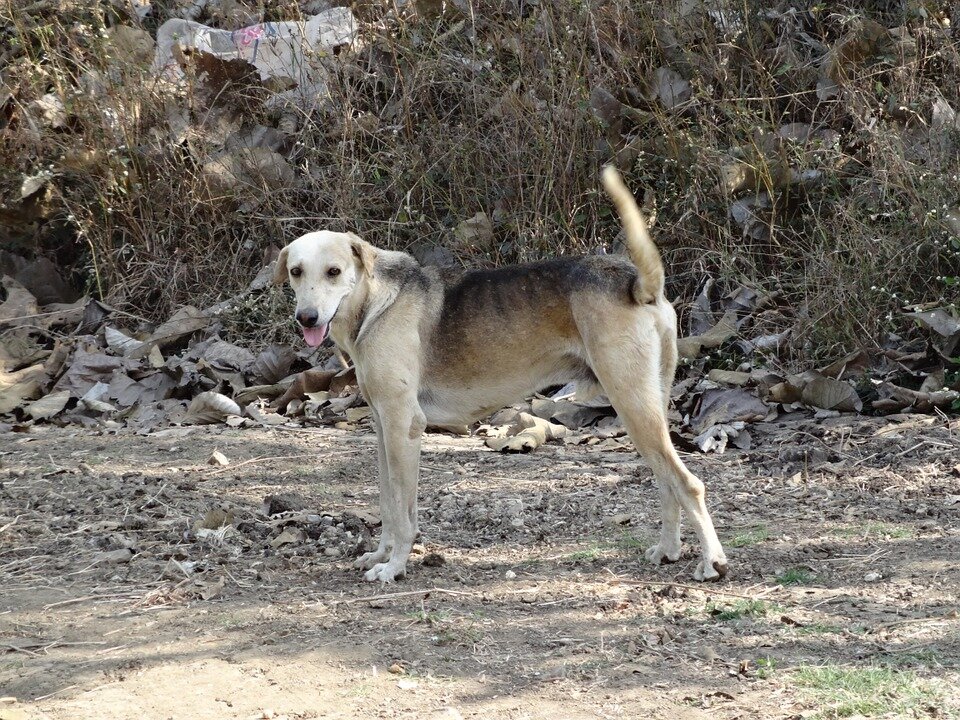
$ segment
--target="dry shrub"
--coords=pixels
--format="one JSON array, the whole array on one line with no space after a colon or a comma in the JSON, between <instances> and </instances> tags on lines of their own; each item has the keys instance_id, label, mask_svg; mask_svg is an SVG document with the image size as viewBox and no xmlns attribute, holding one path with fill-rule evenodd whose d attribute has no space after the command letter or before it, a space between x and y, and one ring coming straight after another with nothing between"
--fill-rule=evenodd
<instances>
[{"instance_id":1,"label":"dry shrub","mask_svg":"<svg viewBox=\"0 0 960 720\"><path fill-rule=\"evenodd\" d=\"M882 343L888 330L903 329L898 310L903 304L955 302L942 278L960 276L958 252L945 228L944 212L956 206L960 159L956 125L932 127L934 102L960 109L957 32L947 23L951 3L915 2L811 6L794 2L645 3L584 1L416 3L398 12L392 3L360 6L363 40L358 50L323 60L331 71L331 95L309 110L271 110L264 102L270 91L237 75L213 90L199 71L185 94L173 94L134 62L117 63L109 28L129 23L112 4L52 0L35 13L7 12L3 39L12 41L3 80L16 93L6 116L3 189L15 196L23 177L51 168L50 200L29 225L8 235L73 269L87 288L127 311L158 319L183 302L202 305L244 289L272 247L316 227L356 230L378 244L417 252L443 245L466 265L497 264L560 254L611 250L619 228L596 182L600 165L615 158L655 218L673 296L688 301L707 276L781 293L782 307L772 326L796 326L792 351L806 359ZM298 178L280 187L254 174L243 188L217 188L202 172L240 125L280 129L280 151ZM49 91L63 99L71 119L63 128L40 127L21 110ZM457 224L481 211L491 218L495 234L487 241L463 245L452 236ZM289 4L270 4L266 20L290 19ZM172 4L159 6L150 30L176 10ZM270 311L255 323L268 333Z\"/></svg>"}]
</instances>

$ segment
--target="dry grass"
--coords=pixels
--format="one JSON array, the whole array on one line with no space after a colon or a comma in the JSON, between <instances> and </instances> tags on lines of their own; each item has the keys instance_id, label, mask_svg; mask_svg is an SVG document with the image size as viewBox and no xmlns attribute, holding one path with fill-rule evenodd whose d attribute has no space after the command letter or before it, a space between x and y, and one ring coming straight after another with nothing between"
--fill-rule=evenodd
<instances>
[{"instance_id":1,"label":"dry grass","mask_svg":"<svg viewBox=\"0 0 960 720\"><path fill-rule=\"evenodd\" d=\"M10 237L31 251L52 256L88 288L121 308L159 319L185 301L201 305L244 288L272 247L316 226L356 230L380 245L411 250L445 245L466 265L507 263L557 254L613 249L618 226L596 183L599 166L614 157L657 217L656 233L670 269L672 296L691 299L706 276L783 293L774 326L795 326L793 356L808 359L881 343L886 332L905 329L898 309L906 303L949 303L955 290L941 279L960 275L960 249L950 243L943 212L957 204L958 132L929 131L935 99L960 109L960 60L955 31L946 26L951 3L874 3L869 10L741 0L717 3L717 12L681 12L684 3L478 2L466 13L451 5L440 15L373 4L361 8L362 49L324 60L332 69L331 100L310 112L282 113L266 108L263 91L240 83L212 96L200 76L180 95L156 83L143 68L111 60L110 27L128 23L110 3L49 0L15 12L9 0L3 19L4 83L15 91L4 112L1 188L15 198L22 178L48 167L54 176L46 197L23 227L11 225ZM209 186L200 170L220 150L224 124L241 122L284 129L283 153L299 182L281 190L261 181L225 193ZM493 219L495 236L489 244L468 247L454 242L452 228L481 210ZM38 124L25 108L48 91L62 99L72 119L56 131ZM840 94L822 100L815 91L827 53L847 41ZM656 98L655 71L663 66L689 81L689 95L673 107ZM747 230L731 216L731 204L761 193L766 201ZM820 136L771 144L771 136L790 123L809 124ZM858 39L870 22L904 30L874 43ZM189 107L190 132L172 139L171 110ZM784 168L820 171L816 181L783 185ZM729 167L745 168L750 180L736 191L723 184ZM169 17L171 6L159 3L147 30ZM265 19L288 19L290 9L271 3Z\"/></svg>"}]
</instances>

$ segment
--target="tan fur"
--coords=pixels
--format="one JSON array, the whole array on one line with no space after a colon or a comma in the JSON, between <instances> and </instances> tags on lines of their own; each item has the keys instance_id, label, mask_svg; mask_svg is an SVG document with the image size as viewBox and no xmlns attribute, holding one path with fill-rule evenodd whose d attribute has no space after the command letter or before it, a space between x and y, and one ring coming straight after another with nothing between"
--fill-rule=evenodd
<instances>
[{"instance_id":1,"label":"tan fur","mask_svg":"<svg viewBox=\"0 0 960 720\"><path fill-rule=\"evenodd\" d=\"M680 558L680 510L687 514L701 545L701 559L693 574L698 579L718 579L726 574L727 562L706 507L703 483L685 467L670 441L666 414L676 362L676 314L663 295L663 267L634 201L614 170L605 172L604 181L625 221L628 248L636 269L620 258L592 256L573 258L444 278L434 269L420 267L408 255L375 248L351 233L316 232L297 239L281 253L277 276L296 268L300 276L291 279L299 309L316 309L337 345L353 359L360 389L370 405L377 431L382 533L378 548L358 559L367 580L388 582L403 575L417 529L417 490L421 433L426 426L464 425L547 386L574 380L590 392L600 387L609 397L637 448L654 471L660 491L663 521L660 541L645 554L656 564ZM344 271L331 280L326 273L333 264Z\"/></svg>"}]
</instances>

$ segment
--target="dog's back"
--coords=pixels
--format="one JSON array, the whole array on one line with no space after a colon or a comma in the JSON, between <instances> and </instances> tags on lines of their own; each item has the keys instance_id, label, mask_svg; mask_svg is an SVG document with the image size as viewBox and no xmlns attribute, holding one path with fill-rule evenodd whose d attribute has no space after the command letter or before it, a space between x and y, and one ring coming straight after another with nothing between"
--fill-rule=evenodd
<instances>
[{"instance_id":1,"label":"dog's back","mask_svg":"<svg viewBox=\"0 0 960 720\"><path fill-rule=\"evenodd\" d=\"M583 308L594 306L620 313L639 308L633 292L639 280L637 269L625 258L618 256L583 256L557 259L497 269L468 271L454 278L444 277L440 311L426 333L421 402L430 417L429 407L442 407L458 416L444 418L444 422L467 422L552 384L574 381L587 387L597 383L586 358L582 336Z\"/></svg>"}]
</instances>

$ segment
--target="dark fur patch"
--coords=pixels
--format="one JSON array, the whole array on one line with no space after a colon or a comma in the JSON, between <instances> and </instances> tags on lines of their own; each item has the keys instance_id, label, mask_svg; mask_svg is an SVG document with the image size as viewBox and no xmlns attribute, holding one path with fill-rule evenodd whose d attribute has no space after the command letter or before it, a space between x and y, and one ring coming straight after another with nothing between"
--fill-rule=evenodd
<instances>
[{"instance_id":1,"label":"dark fur patch","mask_svg":"<svg viewBox=\"0 0 960 720\"><path fill-rule=\"evenodd\" d=\"M422 292L428 291L430 287L430 279L424 268L420 266L415 259L409 256L392 256L388 259L382 259L377 263L375 272L383 277L384 281L396 284L402 289L412 285Z\"/></svg>"},{"instance_id":2,"label":"dark fur patch","mask_svg":"<svg viewBox=\"0 0 960 720\"><path fill-rule=\"evenodd\" d=\"M579 293L599 292L625 304L635 305L633 290L638 272L627 259L615 256L586 256L558 259L497 269L468 271L454 278L444 276L442 309L431 339L433 369L442 373L445 366L460 367L466 375L481 373L497 354L495 347L519 357L529 352L531 345L556 358L556 362L566 367L555 370L576 373L580 368L568 367L556 354L579 337L571 306L571 298Z\"/></svg>"},{"instance_id":3,"label":"dark fur patch","mask_svg":"<svg viewBox=\"0 0 960 720\"><path fill-rule=\"evenodd\" d=\"M537 307L542 299L567 296L579 291L597 291L609 293L633 305L633 288L638 278L636 268L627 260L618 256L584 256L571 258L563 258L496 269L467 271L455 278L445 274L444 317L450 319L475 309L493 310L497 312L508 311L520 302Z\"/></svg>"}]
</instances>

